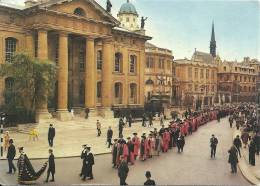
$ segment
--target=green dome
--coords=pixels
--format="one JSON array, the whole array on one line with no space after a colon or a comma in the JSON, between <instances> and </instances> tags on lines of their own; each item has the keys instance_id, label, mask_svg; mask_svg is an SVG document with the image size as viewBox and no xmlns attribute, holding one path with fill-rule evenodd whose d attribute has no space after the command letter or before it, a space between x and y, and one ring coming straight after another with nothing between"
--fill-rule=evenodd
<instances>
[{"instance_id":1,"label":"green dome","mask_svg":"<svg viewBox=\"0 0 260 186\"><path fill-rule=\"evenodd\" d=\"M119 14L133 14L138 15L137 11L136 10L134 5L128 1L122 5L120 9Z\"/></svg>"}]
</instances>

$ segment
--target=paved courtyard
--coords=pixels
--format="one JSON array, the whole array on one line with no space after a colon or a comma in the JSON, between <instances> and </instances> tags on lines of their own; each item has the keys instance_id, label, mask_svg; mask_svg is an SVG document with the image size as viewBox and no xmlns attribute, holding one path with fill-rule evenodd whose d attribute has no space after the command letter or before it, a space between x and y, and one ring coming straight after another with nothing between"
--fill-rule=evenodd
<instances>
[{"instance_id":1,"label":"paved courtyard","mask_svg":"<svg viewBox=\"0 0 260 186\"><path fill-rule=\"evenodd\" d=\"M226 119L223 119L220 124L215 121L213 121L204 126L200 127L198 131L191 136L186 138L186 143L183 154L178 154L175 148L169 152L158 157L155 157L145 162L137 161L136 165L131 166L127 183L133 185L141 184L145 181L144 172L149 169L152 173L152 176L158 185L170 184L177 185L246 185L250 184L245 180L240 171L235 175L230 173L230 165L227 163L228 159L228 154L227 152L232 143L233 130L230 129ZM117 176L117 170L112 169L111 160L111 154L107 155L100 155L95 157L94 176L94 180L90 182L82 182L78 176L79 171L81 167L81 162L80 158L64 158L56 160L56 165L57 170L55 185L81 184L119 184L119 180ZM7 161L0 161L0 177L3 182L10 184L16 184L17 175L6 175L5 173L7 165ZM216 159L210 159L209 142L212 132L219 138L219 144L217 150L217 155ZM36 170L41 167L45 160L35 160L31 162L35 166ZM38 184L42 184L46 175L38 180ZM64 144L69 140L66 137ZM57 149L53 153L58 154ZM95 151L95 146L93 150ZM50 183L49 185L54 185Z\"/></svg>"}]
</instances>

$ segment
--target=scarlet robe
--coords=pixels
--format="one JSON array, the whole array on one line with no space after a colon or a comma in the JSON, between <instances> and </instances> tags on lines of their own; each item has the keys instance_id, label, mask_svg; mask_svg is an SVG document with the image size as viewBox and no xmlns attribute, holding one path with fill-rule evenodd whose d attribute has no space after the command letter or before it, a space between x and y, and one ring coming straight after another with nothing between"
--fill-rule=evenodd
<instances>
[{"instance_id":1,"label":"scarlet robe","mask_svg":"<svg viewBox=\"0 0 260 186\"><path fill-rule=\"evenodd\" d=\"M166 130L163 134L163 152L167 152L169 147L170 137L170 133L167 131Z\"/></svg>"},{"instance_id":2,"label":"scarlet robe","mask_svg":"<svg viewBox=\"0 0 260 186\"><path fill-rule=\"evenodd\" d=\"M132 142L134 145L134 156L138 156L139 152L140 145L140 141L139 137L134 137L132 138Z\"/></svg>"},{"instance_id":3,"label":"scarlet robe","mask_svg":"<svg viewBox=\"0 0 260 186\"><path fill-rule=\"evenodd\" d=\"M142 160L146 160L147 156L147 146L148 144L146 139L142 139L141 141L140 148L140 154L139 158Z\"/></svg>"}]
</instances>

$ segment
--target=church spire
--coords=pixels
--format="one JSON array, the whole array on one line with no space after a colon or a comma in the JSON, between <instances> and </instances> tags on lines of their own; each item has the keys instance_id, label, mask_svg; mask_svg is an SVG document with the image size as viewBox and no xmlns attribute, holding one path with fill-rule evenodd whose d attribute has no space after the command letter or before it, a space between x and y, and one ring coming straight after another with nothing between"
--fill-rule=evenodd
<instances>
[{"instance_id":1,"label":"church spire","mask_svg":"<svg viewBox=\"0 0 260 186\"><path fill-rule=\"evenodd\" d=\"M213 20L212 27L211 39L210 44L210 54L214 57L216 57L216 42L215 37L214 26L214 22Z\"/></svg>"}]
</instances>

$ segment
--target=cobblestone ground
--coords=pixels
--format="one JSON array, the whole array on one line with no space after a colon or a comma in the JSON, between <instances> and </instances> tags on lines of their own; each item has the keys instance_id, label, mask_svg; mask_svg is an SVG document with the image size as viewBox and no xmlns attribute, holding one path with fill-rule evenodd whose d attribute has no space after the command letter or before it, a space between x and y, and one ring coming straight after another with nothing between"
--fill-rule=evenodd
<instances>
[{"instance_id":1,"label":"cobblestone ground","mask_svg":"<svg viewBox=\"0 0 260 186\"><path fill-rule=\"evenodd\" d=\"M195 133L193 135L186 138L186 144L183 154L178 154L175 149L158 157L155 157L145 162L137 161L136 165L130 167L129 175L127 179L127 183L133 185L141 184L142 185L145 180L144 172L149 169L152 173L152 176L158 185L170 184L173 185L195 185L250 185L243 177L239 171L236 175L230 173L230 167L227 162L228 156L227 152L232 142L232 134L233 130L230 129L227 119L223 119L220 124L214 121L202 127ZM95 157L94 176L95 180L88 182L82 182L78 176L79 171L81 167L81 160L78 158L68 158L56 160L57 173L56 176L56 185L81 184L119 184L119 180L117 176L117 171L111 168L111 155L101 155ZM0 161L0 180L8 184L16 184L17 175L5 175L7 165L7 161ZM219 138L219 144L217 150L217 155L216 159L210 159L209 144L209 139L213 133ZM36 160L32 162L36 169L40 168L44 161L45 160ZM38 184L42 184L46 175L46 173L38 182Z\"/></svg>"}]
</instances>

